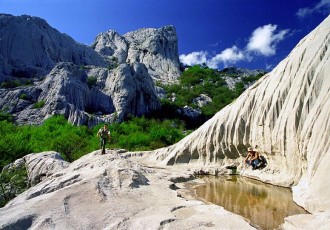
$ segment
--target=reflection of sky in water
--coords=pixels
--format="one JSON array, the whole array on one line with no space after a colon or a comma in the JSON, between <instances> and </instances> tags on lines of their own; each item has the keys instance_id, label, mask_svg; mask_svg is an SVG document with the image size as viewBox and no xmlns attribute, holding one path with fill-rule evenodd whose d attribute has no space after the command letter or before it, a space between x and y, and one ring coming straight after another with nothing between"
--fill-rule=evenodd
<instances>
[{"instance_id":1,"label":"reflection of sky in water","mask_svg":"<svg viewBox=\"0 0 330 230\"><path fill-rule=\"evenodd\" d=\"M224 176L220 177L201 177L207 181L207 183L202 185L196 186L195 189L197 196L207 201L221 206L230 211L238 214L242 216L261 227L264 229L270 229L277 228L280 224L284 223L284 218L291 215L306 213L305 210L295 204L292 200L292 195L290 189L280 187L267 184L254 180L238 176Z\"/></svg>"}]
</instances>

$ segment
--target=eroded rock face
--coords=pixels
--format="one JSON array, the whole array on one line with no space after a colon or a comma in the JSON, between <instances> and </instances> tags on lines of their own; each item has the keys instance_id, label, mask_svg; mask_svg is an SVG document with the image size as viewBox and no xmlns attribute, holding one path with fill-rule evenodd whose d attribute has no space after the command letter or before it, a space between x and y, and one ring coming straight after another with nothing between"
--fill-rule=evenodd
<instances>
[{"instance_id":1,"label":"eroded rock face","mask_svg":"<svg viewBox=\"0 0 330 230\"><path fill-rule=\"evenodd\" d=\"M14 115L17 122L23 124L39 124L49 117L56 114L63 114L72 124L93 126L101 122L106 122L121 121L129 115L139 116L157 109L159 109L160 105L154 87L153 82L145 66L139 63L127 64L123 64L111 71L100 67L89 70L88 74L78 66L71 63L59 63L54 68L46 77L44 81L40 82L36 86L22 87L10 90L0 90L0 96L4 99L0 101L1 108L6 107L8 112ZM95 77L97 82L95 86L90 86L86 83L91 76ZM99 115L90 115L86 110L93 113L102 113ZM44 103L38 108L38 103Z\"/></svg>"},{"instance_id":2,"label":"eroded rock face","mask_svg":"<svg viewBox=\"0 0 330 230\"><path fill-rule=\"evenodd\" d=\"M180 75L176 33L174 27L166 26L159 29L143 29L128 33L122 36L114 31L110 31L100 34L92 46L93 48L77 43L73 39L49 26L43 19L29 16L16 16L0 14L0 82L10 84L18 80L19 86L0 88L0 108L13 115L16 122L20 124L40 124L47 118L56 114L63 114L72 124L92 126L102 122L122 121L127 115L139 116L161 107L152 80L173 81Z\"/></svg>"},{"instance_id":3,"label":"eroded rock face","mask_svg":"<svg viewBox=\"0 0 330 230\"><path fill-rule=\"evenodd\" d=\"M267 74L249 88L233 103L224 108L197 130L175 145L157 151L153 159L161 165L169 165L185 163L204 165L225 165L230 161L242 165L241 163L248 147L258 145L258 151L266 156L268 163L267 167L261 171L244 170L244 174L275 184L286 186L293 186L294 200L311 212L330 210L330 183L327 174L330 157L330 115L330 82L327 77L330 72L330 16L313 31L303 39L299 43L285 60L281 62L273 71Z\"/></svg>"},{"instance_id":4,"label":"eroded rock face","mask_svg":"<svg viewBox=\"0 0 330 230\"><path fill-rule=\"evenodd\" d=\"M68 36L51 27L46 21L40 18L25 15L21 16L14 16L6 14L0 14L0 68L2 74L6 76L13 76L21 78L31 78L47 74L58 62L73 62L79 65L90 65L107 66L106 61L96 52L90 47L78 43Z\"/></svg>"},{"instance_id":5,"label":"eroded rock face","mask_svg":"<svg viewBox=\"0 0 330 230\"><path fill-rule=\"evenodd\" d=\"M167 26L157 29L147 28L127 33L121 36L116 32L111 30L99 35L92 46L96 51L105 56L110 60L114 60L118 62L118 64L127 63L134 63L136 62L144 64L147 68L148 72L155 81L162 81L166 83L176 80L180 74L180 67L178 53L178 42L175 28L172 26Z\"/></svg>"},{"instance_id":6,"label":"eroded rock face","mask_svg":"<svg viewBox=\"0 0 330 230\"><path fill-rule=\"evenodd\" d=\"M25 162L25 166L27 170L29 183L30 185L34 185L45 179L55 173L69 166L69 163L64 160L59 153L52 151L48 151L50 152L45 152L36 154L32 153L25 156L21 159Z\"/></svg>"}]
</instances>

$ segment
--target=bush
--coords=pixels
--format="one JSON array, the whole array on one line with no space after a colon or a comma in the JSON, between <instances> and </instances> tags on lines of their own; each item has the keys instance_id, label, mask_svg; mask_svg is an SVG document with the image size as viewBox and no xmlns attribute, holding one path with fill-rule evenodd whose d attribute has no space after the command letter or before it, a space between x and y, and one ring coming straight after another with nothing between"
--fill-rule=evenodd
<instances>
[{"instance_id":1,"label":"bush","mask_svg":"<svg viewBox=\"0 0 330 230\"><path fill-rule=\"evenodd\" d=\"M1 88L7 88L5 89L11 88L15 88L22 85L22 83L18 80L11 80L9 81L5 81L1 83Z\"/></svg>"},{"instance_id":2,"label":"bush","mask_svg":"<svg viewBox=\"0 0 330 230\"><path fill-rule=\"evenodd\" d=\"M25 191L28 187L28 177L27 172L24 166L20 167L15 167L5 170L3 170L0 174L0 208L2 207L9 201L15 197L19 194Z\"/></svg>"},{"instance_id":3,"label":"bush","mask_svg":"<svg viewBox=\"0 0 330 230\"><path fill-rule=\"evenodd\" d=\"M25 100L29 99L28 98L27 94L22 93L19 97L19 99Z\"/></svg>"},{"instance_id":4,"label":"bush","mask_svg":"<svg viewBox=\"0 0 330 230\"><path fill-rule=\"evenodd\" d=\"M71 162L92 151L99 149L99 140L96 136L97 131L103 125L99 125L91 129L85 126L75 126L71 124L62 116L53 116L45 121L41 126L32 126L28 125L22 126L17 126L7 121L0 121L0 152L1 156L0 161L0 170L6 165L27 154L53 150L62 154L63 158ZM129 150L149 150L173 144L181 139L185 136L183 129L183 124L177 120L169 120L161 121L142 117L140 118L132 118L131 120L118 124L118 123L110 125L111 135L111 141L107 146L113 148L123 148Z\"/></svg>"},{"instance_id":5,"label":"bush","mask_svg":"<svg viewBox=\"0 0 330 230\"><path fill-rule=\"evenodd\" d=\"M12 122L13 120L13 116L8 112L4 110L1 110L0 113L0 121L5 121Z\"/></svg>"},{"instance_id":6,"label":"bush","mask_svg":"<svg viewBox=\"0 0 330 230\"><path fill-rule=\"evenodd\" d=\"M93 76L91 76L87 78L87 84L89 87L90 88L94 86L95 84L96 86L97 81L97 77Z\"/></svg>"},{"instance_id":7,"label":"bush","mask_svg":"<svg viewBox=\"0 0 330 230\"><path fill-rule=\"evenodd\" d=\"M45 105L45 101L41 100L41 101L36 102L33 106L32 108L35 109L41 108Z\"/></svg>"}]
</instances>

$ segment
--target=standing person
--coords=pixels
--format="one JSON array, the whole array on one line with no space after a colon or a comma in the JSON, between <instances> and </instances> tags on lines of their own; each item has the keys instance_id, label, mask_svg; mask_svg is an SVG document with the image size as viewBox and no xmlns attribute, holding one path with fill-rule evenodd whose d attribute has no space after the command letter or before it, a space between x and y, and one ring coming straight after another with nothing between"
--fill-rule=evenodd
<instances>
[{"instance_id":1,"label":"standing person","mask_svg":"<svg viewBox=\"0 0 330 230\"><path fill-rule=\"evenodd\" d=\"M110 133L110 129L109 131L108 126L107 124L103 124L105 125L101 128L99 130L97 134L100 138L100 146L102 150L102 153L100 154L105 154L105 148L107 139L111 140L109 139L111 138Z\"/></svg>"}]
</instances>

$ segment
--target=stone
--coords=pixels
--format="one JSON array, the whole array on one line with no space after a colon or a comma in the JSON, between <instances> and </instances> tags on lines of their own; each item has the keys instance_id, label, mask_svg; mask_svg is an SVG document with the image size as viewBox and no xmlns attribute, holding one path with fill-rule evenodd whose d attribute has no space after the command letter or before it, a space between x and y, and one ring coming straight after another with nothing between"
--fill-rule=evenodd
<instances>
[{"instance_id":1,"label":"stone","mask_svg":"<svg viewBox=\"0 0 330 230\"><path fill-rule=\"evenodd\" d=\"M105 122L123 121L128 116L141 116L161 107L154 84L157 79L166 83L176 80L180 74L176 32L174 26L166 26L159 29L142 29L128 33L122 36L114 31L110 30L97 36L94 44L90 47L78 43L68 36L59 32L50 26L42 19L25 15L21 16L16 16L0 14L0 32L1 36L0 53L0 81L13 81L17 80L23 83L29 80L31 84L8 89L0 89L0 107L12 114L16 123L21 124L40 124L46 119L54 115L64 115L72 124L93 126Z\"/></svg>"},{"instance_id":2,"label":"stone","mask_svg":"<svg viewBox=\"0 0 330 230\"><path fill-rule=\"evenodd\" d=\"M92 45L95 51L106 57L110 57L114 60L121 64L126 62L128 51L129 45L126 40L125 38L120 35L115 31L111 30L108 31L100 34L99 34Z\"/></svg>"},{"instance_id":3,"label":"stone","mask_svg":"<svg viewBox=\"0 0 330 230\"><path fill-rule=\"evenodd\" d=\"M176 191L169 188L176 181L183 179L189 180L189 176L181 170L146 167L134 161L130 158L124 158L121 153L114 150L106 150L106 155L101 155L100 149L80 158L67 167L52 174L11 201L4 207L0 209L0 229L7 229L128 229L181 229L185 228L212 229L255 229L239 215L231 213L216 205L206 205L202 202L191 200L178 196ZM176 174L178 179L173 178Z\"/></svg>"},{"instance_id":4,"label":"stone","mask_svg":"<svg viewBox=\"0 0 330 230\"><path fill-rule=\"evenodd\" d=\"M199 117L201 115L201 111L199 109L195 109L187 105L182 108L177 109L177 111L176 112L181 115L194 119Z\"/></svg>"},{"instance_id":5,"label":"stone","mask_svg":"<svg viewBox=\"0 0 330 230\"><path fill-rule=\"evenodd\" d=\"M160 108L160 103L157 97L153 82L145 66L139 63L126 64L122 64L116 69L110 71L100 67L93 67L87 72L76 65L72 63L58 63L42 82L37 85L26 87L22 87L11 90L0 90L0 94L4 100L0 100L0 106L6 107L10 113L14 115L17 123L22 124L40 124L46 119L52 116L61 114L65 116L72 124L93 126L100 123L105 122L123 121L128 115L139 116ZM87 85L87 81L90 76L95 76L97 80L96 85L91 87ZM25 100L19 99L22 94L28 95L29 99ZM44 102L43 106L39 108L34 107L39 102ZM93 115L94 112L101 113L105 115Z\"/></svg>"},{"instance_id":6,"label":"stone","mask_svg":"<svg viewBox=\"0 0 330 230\"><path fill-rule=\"evenodd\" d=\"M200 108L201 108L208 104L212 102L212 99L208 96L204 94L200 94L199 97L193 99L193 103L194 103Z\"/></svg>"},{"instance_id":7,"label":"stone","mask_svg":"<svg viewBox=\"0 0 330 230\"><path fill-rule=\"evenodd\" d=\"M28 178L29 182L30 185L34 185L40 182L46 178L59 171L69 166L69 163L64 160L61 156L60 153L52 151L48 151L46 152L39 153L37 154L33 153L27 155L22 158L20 158L24 160L28 174Z\"/></svg>"}]
</instances>

